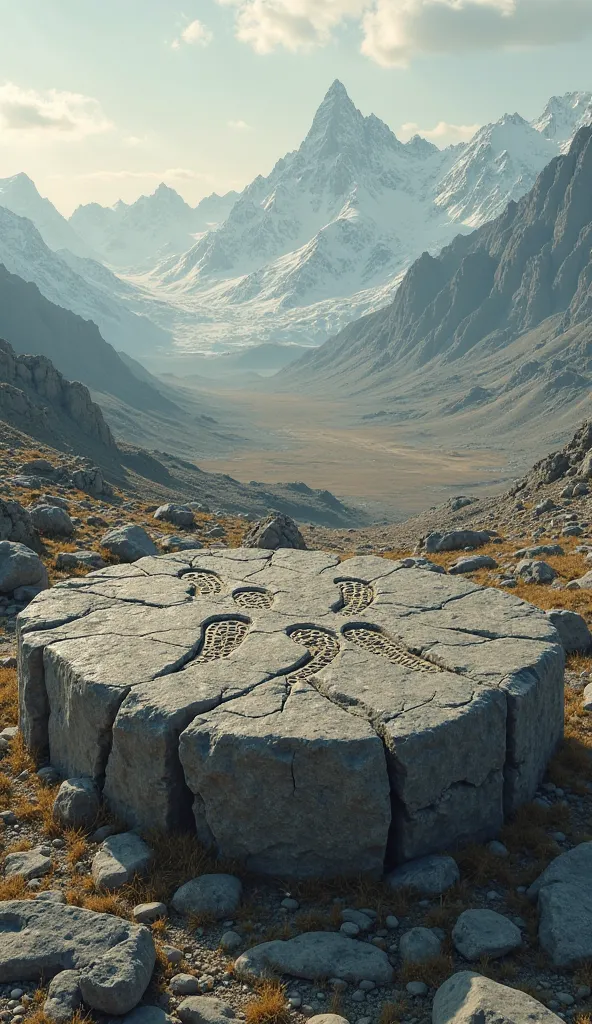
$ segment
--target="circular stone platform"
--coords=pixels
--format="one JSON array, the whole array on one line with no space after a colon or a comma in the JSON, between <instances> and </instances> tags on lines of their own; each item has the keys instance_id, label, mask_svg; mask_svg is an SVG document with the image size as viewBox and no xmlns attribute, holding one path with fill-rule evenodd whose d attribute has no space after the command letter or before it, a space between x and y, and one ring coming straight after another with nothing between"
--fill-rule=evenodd
<instances>
[{"instance_id":1,"label":"circular stone platform","mask_svg":"<svg viewBox=\"0 0 592 1024\"><path fill-rule=\"evenodd\" d=\"M371 556L345 560L314 551L238 549L179 553L106 568L81 579L70 579L39 595L19 618L19 671L21 724L28 747L46 755L64 777L91 775L103 786L106 803L128 825L172 830L194 826L199 838L225 857L239 859L256 872L292 877L380 871L396 862L497 834L505 815L533 795L563 730L563 653L554 629L541 611L503 591L481 588L466 580Z\"/></svg>"}]
</instances>

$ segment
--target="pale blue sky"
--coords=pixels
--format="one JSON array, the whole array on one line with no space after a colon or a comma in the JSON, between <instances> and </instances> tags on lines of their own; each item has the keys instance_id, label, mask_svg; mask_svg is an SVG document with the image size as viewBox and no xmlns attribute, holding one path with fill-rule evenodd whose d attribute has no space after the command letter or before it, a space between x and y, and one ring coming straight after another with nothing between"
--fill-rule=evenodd
<instances>
[{"instance_id":1,"label":"pale blue sky","mask_svg":"<svg viewBox=\"0 0 592 1024\"><path fill-rule=\"evenodd\" d=\"M127 200L153 190L163 177L192 203L213 190L240 189L258 173L267 174L278 157L299 144L324 93L335 78L340 78L363 113L374 112L405 138L400 126L412 123L428 131L440 123L474 127L515 109L529 119L539 113L550 94L592 88L592 0L183 0L183 6L159 0L0 0L0 178L25 170L61 210L68 214L79 202ZM450 142L463 134L452 129L435 141Z\"/></svg>"}]
</instances>

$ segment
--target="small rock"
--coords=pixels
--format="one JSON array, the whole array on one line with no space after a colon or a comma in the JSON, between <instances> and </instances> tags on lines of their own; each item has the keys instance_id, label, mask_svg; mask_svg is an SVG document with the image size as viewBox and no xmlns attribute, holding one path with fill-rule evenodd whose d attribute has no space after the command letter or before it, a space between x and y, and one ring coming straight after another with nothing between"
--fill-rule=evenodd
<instances>
[{"instance_id":1,"label":"small rock","mask_svg":"<svg viewBox=\"0 0 592 1024\"><path fill-rule=\"evenodd\" d=\"M270 549L275 550L282 548L305 549L306 545L301 533L296 524L289 516L278 513L270 516L254 524L245 537L242 542L245 547Z\"/></svg>"},{"instance_id":2,"label":"small rock","mask_svg":"<svg viewBox=\"0 0 592 1024\"><path fill-rule=\"evenodd\" d=\"M517 574L525 583L532 584L547 584L552 582L558 575L555 569L547 563L543 561L531 560L522 560L518 565L516 570Z\"/></svg>"},{"instance_id":3,"label":"small rock","mask_svg":"<svg viewBox=\"0 0 592 1024\"><path fill-rule=\"evenodd\" d=\"M174 946L165 945L162 947L165 955L169 963L174 964L179 963L183 958L183 951Z\"/></svg>"},{"instance_id":4,"label":"small rock","mask_svg":"<svg viewBox=\"0 0 592 1024\"><path fill-rule=\"evenodd\" d=\"M428 986L424 982L418 981L412 981L406 984L406 990L408 994L419 997L427 995L428 991Z\"/></svg>"},{"instance_id":5,"label":"small rock","mask_svg":"<svg viewBox=\"0 0 592 1024\"><path fill-rule=\"evenodd\" d=\"M132 915L135 922L143 924L148 924L160 918L165 918L167 915L167 908L165 904L161 902L151 902L136 905L132 911Z\"/></svg>"},{"instance_id":6,"label":"small rock","mask_svg":"<svg viewBox=\"0 0 592 1024\"><path fill-rule=\"evenodd\" d=\"M227 951L233 951L239 948L243 941L241 936L235 930L229 930L224 932L220 941L220 947Z\"/></svg>"},{"instance_id":7,"label":"small rock","mask_svg":"<svg viewBox=\"0 0 592 1024\"><path fill-rule=\"evenodd\" d=\"M201 913L214 915L217 919L221 920L233 915L239 906L242 895L242 885L239 879L234 876L226 874L207 874L187 882L176 891L172 899L172 905L177 912L187 916Z\"/></svg>"},{"instance_id":8,"label":"small rock","mask_svg":"<svg viewBox=\"0 0 592 1024\"><path fill-rule=\"evenodd\" d=\"M172 993L176 995L195 995L199 993L200 989L198 979L192 975L182 973L173 976L169 983L169 987Z\"/></svg>"},{"instance_id":9,"label":"small rock","mask_svg":"<svg viewBox=\"0 0 592 1024\"><path fill-rule=\"evenodd\" d=\"M65 827L89 829L95 821L99 812L100 800L97 788L93 780L88 777L66 779L59 788L53 807L53 820Z\"/></svg>"},{"instance_id":10,"label":"small rock","mask_svg":"<svg viewBox=\"0 0 592 1024\"><path fill-rule=\"evenodd\" d=\"M411 861L394 870L386 879L389 886L394 889L408 887L427 895L439 895L457 883L460 879L460 874L458 866L452 857L444 855L431 855Z\"/></svg>"},{"instance_id":11,"label":"small rock","mask_svg":"<svg viewBox=\"0 0 592 1024\"><path fill-rule=\"evenodd\" d=\"M360 929L358 925L353 922L347 921L341 925L340 930L343 934L352 938L357 937L360 933Z\"/></svg>"},{"instance_id":12,"label":"small rock","mask_svg":"<svg viewBox=\"0 0 592 1024\"><path fill-rule=\"evenodd\" d=\"M479 1022L494 1021L498 1024L559 1024L559 1018L542 1004L522 991L502 985L471 971L462 971L453 975L442 984L436 993L432 1007L432 1024L479 1024Z\"/></svg>"},{"instance_id":13,"label":"small rock","mask_svg":"<svg viewBox=\"0 0 592 1024\"><path fill-rule=\"evenodd\" d=\"M123 562L130 563L136 561L145 556L158 554L156 546L144 529L138 525L128 524L109 531L101 538L101 545Z\"/></svg>"},{"instance_id":14,"label":"small rock","mask_svg":"<svg viewBox=\"0 0 592 1024\"><path fill-rule=\"evenodd\" d=\"M404 933L401 937L399 945L399 951L402 958L405 962L416 964L424 963L438 956L441 951L441 941L432 930L424 927L415 927Z\"/></svg>"},{"instance_id":15,"label":"small rock","mask_svg":"<svg viewBox=\"0 0 592 1024\"><path fill-rule=\"evenodd\" d=\"M385 920L385 924L387 929L392 930L396 930L399 926L399 920L393 915L388 915Z\"/></svg>"},{"instance_id":16,"label":"small rock","mask_svg":"<svg viewBox=\"0 0 592 1024\"><path fill-rule=\"evenodd\" d=\"M448 568L449 574L462 574L471 573L483 569L494 569L498 567L496 560L490 556L482 555L476 555L471 557L464 557L459 559Z\"/></svg>"},{"instance_id":17,"label":"small rock","mask_svg":"<svg viewBox=\"0 0 592 1024\"><path fill-rule=\"evenodd\" d=\"M136 833L128 832L109 837L94 856L92 863L92 873L95 884L99 887L114 890L130 882L134 875L146 873L152 858L152 851Z\"/></svg>"},{"instance_id":18,"label":"small rock","mask_svg":"<svg viewBox=\"0 0 592 1024\"><path fill-rule=\"evenodd\" d=\"M52 863L50 858L35 850L30 851L14 852L7 855L4 862L4 871L5 877L15 877L19 876L27 880L38 878L47 874L51 871Z\"/></svg>"},{"instance_id":19,"label":"small rock","mask_svg":"<svg viewBox=\"0 0 592 1024\"><path fill-rule=\"evenodd\" d=\"M78 971L72 970L63 970L50 981L47 997L43 1009L47 1017L58 1024L66 1024L83 1003L79 983L80 976Z\"/></svg>"},{"instance_id":20,"label":"small rock","mask_svg":"<svg viewBox=\"0 0 592 1024\"><path fill-rule=\"evenodd\" d=\"M583 617L579 614L570 610L552 609L546 613L552 625L557 629L562 645L567 653L588 651L592 646L592 635Z\"/></svg>"},{"instance_id":21,"label":"small rock","mask_svg":"<svg viewBox=\"0 0 592 1024\"><path fill-rule=\"evenodd\" d=\"M505 858L509 856L509 852L506 846L501 842L496 840L492 840L487 844L487 848L489 852L498 857Z\"/></svg>"},{"instance_id":22,"label":"small rock","mask_svg":"<svg viewBox=\"0 0 592 1024\"><path fill-rule=\"evenodd\" d=\"M176 1011L177 1015L183 1024L226 1024L229 1018L235 1018L236 1014L232 1007L218 998L207 996L191 996L181 1002Z\"/></svg>"},{"instance_id":23,"label":"small rock","mask_svg":"<svg viewBox=\"0 0 592 1024\"><path fill-rule=\"evenodd\" d=\"M497 958L522 946L522 936L519 928L507 918L493 911L485 909L466 910L459 916L452 932L452 939L456 949L466 960L475 961L482 957Z\"/></svg>"},{"instance_id":24,"label":"small rock","mask_svg":"<svg viewBox=\"0 0 592 1024\"><path fill-rule=\"evenodd\" d=\"M299 910L300 905L298 901L292 898L287 897L281 901L280 906L287 911L292 912Z\"/></svg>"}]
</instances>

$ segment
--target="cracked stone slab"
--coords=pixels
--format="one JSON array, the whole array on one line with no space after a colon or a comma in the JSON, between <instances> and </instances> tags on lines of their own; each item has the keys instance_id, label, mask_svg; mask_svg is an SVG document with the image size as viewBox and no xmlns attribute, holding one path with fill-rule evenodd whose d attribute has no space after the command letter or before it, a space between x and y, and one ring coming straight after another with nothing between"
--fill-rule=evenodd
<instances>
[{"instance_id":1,"label":"cracked stone slab","mask_svg":"<svg viewBox=\"0 0 592 1024\"><path fill-rule=\"evenodd\" d=\"M564 651L550 618L512 595L482 588L468 580L373 556L357 556L340 563L335 555L301 550L203 549L142 558L132 565L112 566L60 584L35 598L18 619L20 716L25 742L67 777L88 776L101 787L107 804L129 828L193 829L218 855L242 860L251 870L285 876L375 873L400 862L498 834L504 815L532 797L562 733Z\"/></svg>"}]
</instances>

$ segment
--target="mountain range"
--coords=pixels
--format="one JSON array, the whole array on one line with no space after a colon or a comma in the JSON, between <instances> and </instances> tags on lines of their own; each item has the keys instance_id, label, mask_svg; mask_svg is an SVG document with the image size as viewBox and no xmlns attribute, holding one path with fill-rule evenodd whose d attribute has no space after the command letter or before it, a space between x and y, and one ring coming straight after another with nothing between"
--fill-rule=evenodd
<instances>
[{"instance_id":1,"label":"mountain range","mask_svg":"<svg viewBox=\"0 0 592 1024\"><path fill-rule=\"evenodd\" d=\"M107 340L137 358L149 357L164 366L172 343L181 351L220 351L263 342L317 345L359 317L389 304L405 271L423 250L435 254L459 233L467 233L500 214L507 204L527 193L546 163L566 150L579 127L592 121L592 92L574 92L551 98L540 116L530 122L514 112L480 128L470 142L441 150L419 135L404 144L374 115L364 117L351 101L344 86L336 80L327 93L300 148L279 160L268 177L259 176L241 193L207 196L194 209L164 183L151 195L107 208L94 203L81 206L66 221L24 173L0 181L0 207L34 223L46 250L39 252L39 239L21 222L0 220L0 258L11 271L35 282L46 297L96 322Z\"/></svg>"},{"instance_id":2,"label":"mountain range","mask_svg":"<svg viewBox=\"0 0 592 1024\"><path fill-rule=\"evenodd\" d=\"M364 117L351 101L343 85L335 81L319 107L310 130L299 149L280 159L268 177L258 177L242 192L222 225L204 234L184 255L167 259L142 280L147 288L184 312L175 327L175 338L181 347L196 348L196 335L202 348L275 341L317 344L352 320L389 303L404 272L423 250L436 253L459 233L466 233L501 213L509 201L518 199L530 189L543 167L568 147L579 126L592 119L592 93L571 93L551 99L542 115L531 123L514 112L480 129L469 143L441 150L418 135L404 144L374 115Z\"/></svg>"},{"instance_id":3,"label":"mountain range","mask_svg":"<svg viewBox=\"0 0 592 1024\"><path fill-rule=\"evenodd\" d=\"M216 193L204 198L194 209L174 190L162 182L151 196L142 196L131 205L120 201L108 209L95 203L79 206L70 217L70 229L82 237L106 263L116 268L145 268L173 254L179 254L191 248L197 236L215 228L225 220L238 196L234 191L219 197Z\"/></svg>"},{"instance_id":4,"label":"mountain range","mask_svg":"<svg viewBox=\"0 0 592 1024\"><path fill-rule=\"evenodd\" d=\"M417 430L437 429L440 437L453 433L491 442L494 424L496 442L506 433L545 437L559 436L587 411L592 377L592 126L580 128L566 154L555 158L542 170L530 192L517 202L511 201L500 216L467 236L460 235L435 258L426 252L410 267L391 305L353 324L282 372L278 381L291 390L356 395L359 406L366 403L389 422L418 421Z\"/></svg>"}]
</instances>

